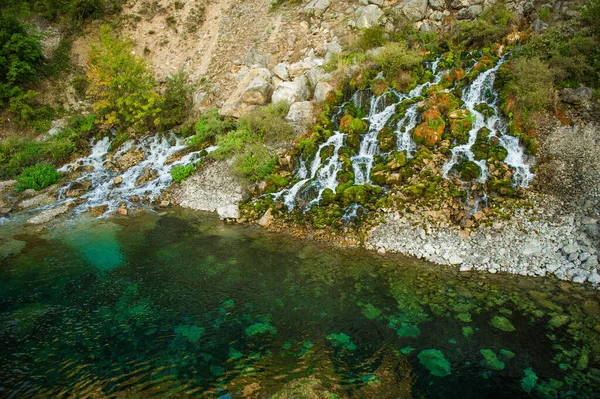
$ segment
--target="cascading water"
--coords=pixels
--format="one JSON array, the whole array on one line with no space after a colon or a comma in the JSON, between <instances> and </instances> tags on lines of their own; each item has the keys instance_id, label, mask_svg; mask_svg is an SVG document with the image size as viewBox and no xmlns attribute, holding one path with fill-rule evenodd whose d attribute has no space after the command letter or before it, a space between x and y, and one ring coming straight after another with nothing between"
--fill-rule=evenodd
<instances>
[{"instance_id":1,"label":"cascading water","mask_svg":"<svg viewBox=\"0 0 600 399\"><path fill-rule=\"evenodd\" d=\"M508 152L504 162L514 169L513 183L526 188L534 176L531 172L523 149L520 145L518 138L508 135L506 130L499 117L499 111L497 105L497 95L492 91L497 71L505 61L505 56L499 60L496 66L482 73L464 90L462 98L464 102L464 108L468 110L474 119L472 126L468 134L468 143L453 148L451 158L442 168L443 174L447 178L449 173L456 164L462 160L466 160L476 163L480 169L479 182L486 183L488 175L488 168L485 160L476 160L472 148L476 141L478 132L483 128L487 128L490 132L488 138L497 137L502 145ZM475 107L483 102L494 112L487 119Z\"/></svg>"},{"instance_id":2,"label":"cascading water","mask_svg":"<svg viewBox=\"0 0 600 399\"><path fill-rule=\"evenodd\" d=\"M174 162L166 162L178 152L186 148L184 141L174 135L161 135L147 136L136 142L130 141L122 145L112 158L116 159L132 149L145 152L145 159L120 173L107 167L107 158L111 144L109 137L91 143L91 151L89 156L81 158L70 164L64 165L59 171L68 172L75 169L83 171L77 178L59 190L58 201L51 206L56 206L77 201L78 205L73 209L76 214L85 212L88 207L107 205L107 212L113 211L119 207L122 202L132 205L131 197L145 198L151 201L160 196L161 192L172 182L171 169L177 165L184 165L197 161L200 157L200 151L189 153ZM91 183L90 189L78 198L69 198L67 194L71 188L85 182ZM116 185L113 179L119 175L123 179L121 184ZM207 152L213 151L215 147L207 148ZM146 176L144 180L139 179Z\"/></svg>"},{"instance_id":3,"label":"cascading water","mask_svg":"<svg viewBox=\"0 0 600 399\"><path fill-rule=\"evenodd\" d=\"M439 84L445 71L438 69L442 56L427 65L433 76L430 81L418 85L406 94L390 90L378 96L370 96L367 117L363 118L368 124L367 133L361 136L360 148L351 158L355 185L372 184L370 176L376 156L381 155L378 139L379 132L386 126L393 128L396 136L396 151L406 151L407 158L412 158L417 150L417 146L411 135L419 122L419 107L415 100L422 96L427 88ZM488 174L487 160L476 160L472 149L480 129L487 128L490 132L488 138L496 137L500 146L504 147L507 152L504 162L513 169L513 184L526 188L533 178L528 162L530 161L519 143L519 139L508 134L505 126L502 122L497 104L497 96L492 89L498 68L506 61L504 56L494 67L480 74L463 91L462 100L464 104L461 108L468 110L474 121L468 135L468 143L452 148L450 160L443 166L442 172L446 179L454 166L462 160L473 161L480 169L479 181L485 184ZM290 212L300 203L305 211L319 202L325 189L329 188L335 193L337 182L337 174L343 166L339 160L339 150L344 144L344 135L337 131L324 143L320 145L308 171L305 160L300 160L300 167L296 173L296 177L301 179L292 187L274 194L275 199L282 199ZM332 120L337 123L347 104L351 103L357 108L362 109L369 91L357 91L349 102L341 105ZM398 106L407 101L412 101L406 108L405 113L394 126L390 124ZM355 217L358 206L352 203L345 211L345 217L349 220ZM487 118L475 108L484 102L491 111ZM322 151L329 146L335 147L328 159L322 160ZM474 57L472 64L468 71L472 70L477 61ZM483 201L477 200L477 209Z\"/></svg>"}]
</instances>

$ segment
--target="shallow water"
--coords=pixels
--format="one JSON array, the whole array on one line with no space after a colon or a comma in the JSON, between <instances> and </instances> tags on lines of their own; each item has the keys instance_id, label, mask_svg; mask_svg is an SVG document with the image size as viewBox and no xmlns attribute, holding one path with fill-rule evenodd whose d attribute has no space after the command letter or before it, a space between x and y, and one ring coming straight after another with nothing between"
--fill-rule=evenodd
<instances>
[{"instance_id":1,"label":"shallow water","mask_svg":"<svg viewBox=\"0 0 600 399\"><path fill-rule=\"evenodd\" d=\"M160 217L151 213L127 219L69 221L40 232L33 228L4 224L0 235L0 397L84 397L329 398L443 398L600 397L600 307L598 293L584 287L547 280L459 272L398 256L380 256L356 250L342 250L240 226L227 226L205 213L176 212Z\"/></svg>"}]
</instances>

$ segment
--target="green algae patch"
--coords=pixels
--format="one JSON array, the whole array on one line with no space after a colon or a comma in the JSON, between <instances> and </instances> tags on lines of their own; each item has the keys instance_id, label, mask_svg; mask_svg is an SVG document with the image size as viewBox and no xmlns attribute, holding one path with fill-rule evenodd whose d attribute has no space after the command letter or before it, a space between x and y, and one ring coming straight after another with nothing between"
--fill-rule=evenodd
<instances>
[{"instance_id":1,"label":"green algae patch","mask_svg":"<svg viewBox=\"0 0 600 399\"><path fill-rule=\"evenodd\" d=\"M443 377L447 376L451 374L451 368L450 364L441 351L436 349L428 349L420 352L418 356L419 360L424 367L434 376Z\"/></svg>"},{"instance_id":2,"label":"green algae patch","mask_svg":"<svg viewBox=\"0 0 600 399\"><path fill-rule=\"evenodd\" d=\"M222 307L226 309L234 307L235 303L233 299L228 299L224 301L223 302Z\"/></svg>"},{"instance_id":3,"label":"green algae patch","mask_svg":"<svg viewBox=\"0 0 600 399\"><path fill-rule=\"evenodd\" d=\"M521 386L525 392L530 393L533 389L537 383L538 376L537 378L537 376L531 367L528 368L523 371L525 375L521 382Z\"/></svg>"},{"instance_id":4,"label":"green algae patch","mask_svg":"<svg viewBox=\"0 0 600 399\"><path fill-rule=\"evenodd\" d=\"M364 306L363 304L362 312L361 312L367 319L372 320L376 319L380 317L382 313L381 311L371 304L365 304Z\"/></svg>"},{"instance_id":5,"label":"green algae patch","mask_svg":"<svg viewBox=\"0 0 600 399\"><path fill-rule=\"evenodd\" d=\"M466 327L462 327L462 333L464 337L468 337L472 335L474 332L473 328L470 326L464 326Z\"/></svg>"},{"instance_id":6,"label":"green algae patch","mask_svg":"<svg viewBox=\"0 0 600 399\"><path fill-rule=\"evenodd\" d=\"M403 355L407 355L414 351L416 348L409 346L400 349L400 351Z\"/></svg>"},{"instance_id":7,"label":"green algae patch","mask_svg":"<svg viewBox=\"0 0 600 399\"><path fill-rule=\"evenodd\" d=\"M198 342L201 336L204 332L204 328L193 325L180 325L175 328L175 333L183 336L187 338L192 343Z\"/></svg>"},{"instance_id":8,"label":"green algae patch","mask_svg":"<svg viewBox=\"0 0 600 399\"><path fill-rule=\"evenodd\" d=\"M267 334L265 333L273 334L277 334L277 329L270 324L268 323L264 323L260 322L254 324L250 326L245 329L245 334L248 336L253 336L259 334Z\"/></svg>"},{"instance_id":9,"label":"green algae patch","mask_svg":"<svg viewBox=\"0 0 600 399\"><path fill-rule=\"evenodd\" d=\"M512 359L515 355L515 353L506 349L501 349L500 351L500 355L504 357L507 360Z\"/></svg>"},{"instance_id":10,"label":"green algae patch","mask_svg":"<svg viewBox=\"0 0 600 399\"><path fill-rule=\"evenodd\" d=\"M233 360L233 361L238 360L243 357L243 354L239 351L232 347L230 347L228 354L228 359Z\"/></svg>"},{"instance_id":11,"label":"green algae patch","mask_svg":"<svg viewBox=\"0 0 600 399\"><path fill-rule=\"evenodd\" d=\"M472 320L471 315L468 313L460 313L456 315L456 319L463 322L468 323L470 323Z\"/></svg>"},{"instance_id":12,"label":"green algae patch","mask_svg":"<svg viewBox=\"0 0 600 399\"><path fill-rule=\"evenodd\" d=\"M490 324L494 327L502 331L509 332L515 331L515 327L512 324L507 318L500 316L495 316L490 320Z\"/></svg>"},{"instance_id":13,"label":"green algae patch","mask_svg":"<svg viewBox=\"0 0 600 399\"><path fill-rule=\"evenodd\" d=\"M331 344L335 347L346 349L352 351L356 349L356 345L352 342L349 336L343 333L336 334L331 334L326 337L327 340L331 342Z\"/></svg>"},{"instance_id":14,"label":"green algae patch","mask_svg":"<svg viewBox=\"0 0 600 399\"><path fill-rule=\"evenodd\" d=\"M406 338L415 338L419 335L420 331L420 330L417 325L409 324L403 324L401 327L397 329L397 333L399 337Z\"/></svg>"},{"instance_id":15,"label":"green algae patch","mask_svg":"<svg viewBox=\"0 0 600 399\"><path fill-rule=\"evenodd\" d=\"M551 318L548 322L548 326L555 329L561 327L566 324L569 320L569 316L560 314L562 315L557 315Z\"/></svg>"},{"instance_id":16,"label":"green algae patch","mask_svg":"<svg viewBox=\"0 0 600 399\"><path fill-rule=\"evenodd\" d=\"M497 355L490 349L481 349L480 352L484 359L482 363L486 368L493 370L503 370L505 366L505 363L498 359Z\"/></svg>"}]
</instances>

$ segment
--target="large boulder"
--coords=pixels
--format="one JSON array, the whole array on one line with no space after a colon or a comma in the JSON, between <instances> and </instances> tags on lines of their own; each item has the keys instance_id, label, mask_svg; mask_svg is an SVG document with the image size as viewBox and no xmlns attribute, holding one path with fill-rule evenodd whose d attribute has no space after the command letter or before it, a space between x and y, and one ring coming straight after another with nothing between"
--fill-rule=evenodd
<instances>
[{"instance_id":1,"label":"large boulder","mask_svg":"<svg viewBox=\"0 0 600 399\"><path fill-rule=\"evenodd\" d=\"M447 4L446 0L429 0L429 6L434 10L438 11L442 11L446 9L447 8Z\"/></svg>"},{"instance_id":2,"label":"large boulder","mask_svg":"<svg viewBox=\"0 0 600 399\"><path fill-rule=\"evenodd\" d=\"M360 29L367 29L378 25L380 19L384 13L377 5L371 4L369 5L360 7L355 11L356 23L356 27Z\"/></svg>"},{"instance_id":3,"label":"large boulder","mask_svg":"<svg viewBox=\"0 0 600 399\"><path fill-rule=\"evenodd\" d=\"M259 76L252 80L241 96L241 101L246 104L255 105L262 105L266 104L270 102L273 91L273 87L263 76Z\"/></svg>"},{"instance_id":4,"label":"large boulder","mask_svg":"<svg viewBox=\"0 0 600 399\"><path fill-rule=\"evenodd\" d=\"M314 123L314 104L309 101L304 101L298 102L292 104L287 115L285 119L294 128L297 133L302 133L310 126Z\"/></svg>"},{"instance_id":5,"label":"large boulder","mask_svg":"<svg viewBox=\"0 0 600 399\"><path fill-rule=\"evenodd\" d=\"M306 15L311 16L315 16L320 17L325 13L328 8L330 4L330 0L311 0L308 5L304 6L303 13Z\"/></svg>"},{"instance_id":6,"label":"large boulder","mask_svg":"<svg viewBox=\"0 0 600 399\"><path fill-rule=\"evenodd\" d=\"M317 103L321 103L327 101L328 97L332 94L330 93L335 93L335 88L330 84L326 82L320 82L316 85L314 93L314 99Z\"/></svg>"},{"instance_id":7,"label":"large boulder","mask_svg":"<svg viewBox=\"0 0 600 399\"><path fill-rule=\"evenodd\" d=\"M561 97L563 102L570 104L581 104L590 100L593 96L593 91L590 87L582 86L576 89L566 88L561 91Z\"/></svg>"},{"instance_id":8,"label":"large boulder","mask_svg":"<svg viewBox=\"0 0 600 399\"><path fill-rule=\"evenodd\" d=\"M323 64L323 59L317 59L308 57L300 61L292 64L291 64L288 69L291 78L295 78L299 76L304 74L310 70Z\"/></svg>"},{"instance_id":9,"label":"large boulder","mask_svg":"<svg viewBox=\"0 0 600 399\"><path fill-rule=\"evenodd\" d=\"M291 105L296 102L310 100L310 94L308 79L304 76L299 76L291 82L284 82L280 84L273 94L272 99L272 103L286 102Z\"/></svg>"},{"instance_id":10,"label":"large boulder","mask_svg":"<svg viewBox=\"0 0 600 399\"><path fill-rule=\"evenodd\" d=\"M466 8L464 8L458 11L456 15L456 19L461 20L472 20L478 17L483 11L483 7L480 5L473 5Z\"/></svg>"},{"instance_id":11,"label":"large boulder","mask_svg":"<svg viewBox=\"0 0 600 399\"><path fill-rule=\"evenodd\" d=\"M341 45L337 42L337 39L326 45L326 49L325 62L329 62L330 61L337 55L341 53L342 53L343 49Z\"/></svg>"},{"instance_id":12,"label":"large boulder","mask_svg":"<svg viewBox=\"0 0 600 399\"><path fill-rule=\"evenodd\" d=\"M426 13L427 9L427 0L405 0L393 9L397 16L403 17L412 22L416 22L421 20L425 18Z\"/></svg>"},{"instance_id":13,"label":"large boulder","mask_svg":"<svg viewBox=\"0 0 600 399\"><path fill-rule=\"evenodd\" d=\"M308 79L311 88L316 88L316 85L320 82L331 78L331 75L326 73L323 69L319 67L315 67L307 72L306 75Z\"/></svg>"},{"instance_id":14,"label":"large boulder","mask_svg":"<svg viewBox=\"0 0 600 399\"><path fill-rule=\"evenodd\" d=\"M47 209L41 212L35 216L27 220L27 224L35 224L33 225L48 223L56 217L65 213L69 210L69 204L64 204L51 208Z\"/></svg>"},{"instance_id":15,"label":"large boulder","mask_svg":"<svg viewBox=\"0 0 600 399\"><path fill-rule=\"evenodd\" d=\"M121 172L141 162L145 157L145 152L136 148L132 148L116 158L114 158L106 165L109 169Z\"/></svg>"}]
</instances>

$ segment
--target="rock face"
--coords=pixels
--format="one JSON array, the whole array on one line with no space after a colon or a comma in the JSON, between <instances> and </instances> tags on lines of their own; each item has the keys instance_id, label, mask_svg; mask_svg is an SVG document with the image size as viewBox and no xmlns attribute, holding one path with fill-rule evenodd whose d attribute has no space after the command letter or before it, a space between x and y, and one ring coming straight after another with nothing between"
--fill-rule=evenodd
<instances>
[{"instance_id":1,"label":"rock face","mask_svg":"<svg viewBox=\"0 0 600 399\"><path fill-rule=\"evenodd\" d=\"M416 22L421 20L425 18L426 13L427 9L427 0L405 0L397 6L396 6L394 10L397 15L405 17L408 20L412 22Z\"/></svg>"},{"instance_id":2,"label":"rock face","mask_svg":"<svg viewBox=\"0 0 600 399\"><path fill-rule=\"evenodd\" d=\"M198 173L185 180L172 194L172 201L184 207L197 210L214 211L221 207L239 203L244 197L245 192L238 179L233 176L227 163L223 161L219 161L206 165L200 169Z\"/></svg>"},{"instance_id":3,"label":"rock face","mask_svg":"<svg viewBox=\"0 0 600 399\"><path fill-rule=\"evenodd\" d=\"M303 133L308 127L314 123L314 107L312 102L308 101L301 102L297 102L291 105L288 114L285 119L290 125L292 125L297 133Z\"/></svg>"},{"instance_id":4,"label":"rock face","mask_svg":"<svg viewBox=\"0 0 600 399\"><path fill-rule=\"evenodd\" d=\"M272 99L273 103L286 102L291 105L296 102L309 100L310 94L308 79L303 75L298 77L291 82L284 82L280 84L273 94Z\"/></svg>"},{"instance_id":5,"label":"rock face","mask_svg":"<svg viewBox=\"0 0 600 399\"><path fill-rule=\"evenodd\" d=\"M379 19L383 16L383 12L376 4L371 4L366 6L360 7L355 11L356 23L356 27L359 29L366 29L370 28L379 24Z\"/></svg>"},{"instance_id":6,"label":"rock face","mask_svg":"<svg viewBox=\"0 0 600 399\"><path fill-rule=\"evenodd\" d=\"M328 8L330 4L329 0L311 0L308 5L305 6L303 10L304 13L309 16L315 16L320 17L325 13Z\"/></svg>"},{"instance_id":7,"label":"rock face","mask_svg":"<svg viewBox=\"0 0 600 399\"><path fill-rule=\"evenodd\" d=\"M46 193L41 194L36 196L25 200L18 204L18 207L22 209L35 208L53 203L56 199L52 196Z\"/></svg>"},{"instance_id":8,"label":"rock face","mask_svg":"<svg viewBox=\"0 0 600 399\"><path fill-rule=\"evenodd\" d=\"M241 70L236 77L238 84L237 88L223 105L219 111L222 116L228 116L238 118L255 108L256 106L265 104L270 101L273 90L271 74L268 69L260 67L251 67L253 68Z\"/></svg>"}]
</instances>

